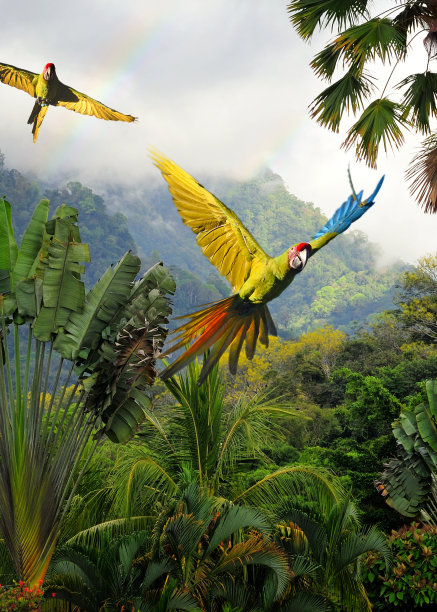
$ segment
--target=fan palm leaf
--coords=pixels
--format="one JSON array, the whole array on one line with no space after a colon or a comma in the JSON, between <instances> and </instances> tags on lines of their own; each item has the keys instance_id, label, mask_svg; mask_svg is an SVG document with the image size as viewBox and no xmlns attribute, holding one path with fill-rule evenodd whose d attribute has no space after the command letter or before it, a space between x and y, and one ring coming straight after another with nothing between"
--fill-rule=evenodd
<instances>
[{"instance_id":1,"label":"fan palm leaf","mask_svg":"<svg viewBox=\"0 0 437 612\"><path fill-rule=\"evenodd\" d=\"M335 0L326 0L322 2L319 0L292 0L287 9L292 23L300 36L304 39L309 39L313 34L317 27L323 27L332 25L336 22L342 27L350 23L354 23L361 16L367 14L367 0L343 0L341 3Z\"/></svg>"}]
</instances>

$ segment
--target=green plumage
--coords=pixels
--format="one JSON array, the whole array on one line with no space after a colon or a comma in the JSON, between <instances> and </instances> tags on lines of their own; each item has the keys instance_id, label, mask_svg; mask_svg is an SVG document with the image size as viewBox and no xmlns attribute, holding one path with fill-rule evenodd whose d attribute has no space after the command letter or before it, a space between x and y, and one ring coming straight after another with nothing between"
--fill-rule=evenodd
<instances>
[{"instance_id":1,"label":"green plumage","mask_svg":"<svg viewBox=\"0 0 437 612\"><path fill-rule=\"evenodd\" d=\"M269 334L277 334L267 304L280 295L303 269L311 256L362 215L373 203L372 199L381 186L382 178L369 200L361 202L362 193L350 197L335 213L322 230L311 241L294 244L278 257L270 257L256 241L234 212L173 162L158 152L152 152L152 158L167 182L175 205L184 223L192 229L203 252L222 274L231 282L235 294L195 313L181 317L189 320L175 331L175 344L167 350L167 354L178 350L191 343L190 347L160 375L164 380L175 373L197 356L211 348L198 382L201 384L213 366L229 347L229 366L232 373L236 372L239 355L245 341L246 354L249 359L253 357L258 339L267 346Z\"/></svg>"}]
</instances>

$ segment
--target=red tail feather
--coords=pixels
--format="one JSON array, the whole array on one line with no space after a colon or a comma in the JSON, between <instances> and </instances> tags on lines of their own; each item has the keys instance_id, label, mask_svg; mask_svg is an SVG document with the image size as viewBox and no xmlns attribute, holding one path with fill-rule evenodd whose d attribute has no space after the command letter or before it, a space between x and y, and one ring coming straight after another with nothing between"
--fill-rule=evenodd
<instances>
[{"instance_id":1,"label":"red tail feather","mask_svg":"<svg viewBox=\"0 0 437 612\"><path fill-rule=\"evenodd\" d=\"M197 312L180 318L189 318L188 322L181 326L174 332L176 343L163 354L167 354L179 350L187 344L193 342L191 346L167 368L159 375L165 380L176 373L196 357L213 347L204 364L198 383L201 384L225 351L230 345L229 363L230 371L235 374L237 367L239 355L246 338L246 353L249 360L253 357L258 337L263 344L268 345L268 333L277 334L267 306L243 301L238 295L232 295Z\"/></svg>"}]
</instances>

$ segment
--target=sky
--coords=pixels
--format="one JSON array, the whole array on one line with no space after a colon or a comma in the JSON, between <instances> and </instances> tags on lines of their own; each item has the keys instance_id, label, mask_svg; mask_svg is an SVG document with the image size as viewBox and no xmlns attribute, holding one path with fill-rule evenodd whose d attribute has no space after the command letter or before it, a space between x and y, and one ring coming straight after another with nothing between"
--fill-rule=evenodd
<instances>
[{"instance_id":1,"label":"sky","mask_svg":"<svg viewBox=\"0 0 437 612\"><path fill-rule=\"evenodd\" d=\"M39 73L47 62L55 63L59 80L119 111L139 117L136 123L108 122L57 108L49 108L36 144L32 143L31 126L25 124L34 102L26 93L0 83L0 150L6 155L6 165L58 186L74 179L102 194L107 182L120 182L132 188L161 180L146 151L155 146L198 179L215 175L249 180L267 165L282 177L290 193L319 207L329 217L349 194L347 170L349 163L355 187L370 194L382 173L387 177L374 207L353 227L366 233L370 241L380 245L383 263L399 259L414 264L421 256L437 251L437 215L425 215L410 195L403 175L419 146L420 136L410 135L401 151L380 155L377 171L369 168L339 147L353 118L346 119L338 135L330 133L309 117L308 106L325 85L314 76L308 62L328 38L325 33L315 35L310 45L300 40L288 20L286 0L125 0L116 3L105 0L77 0L73 3L38 0L36 10L29 10L29 0L0 1L2 32L0 40L0 62ZM420 40L406 71L423 71L427 59ZM394 84L405 75L398 71Z\"/></svg>"}]
</instances>

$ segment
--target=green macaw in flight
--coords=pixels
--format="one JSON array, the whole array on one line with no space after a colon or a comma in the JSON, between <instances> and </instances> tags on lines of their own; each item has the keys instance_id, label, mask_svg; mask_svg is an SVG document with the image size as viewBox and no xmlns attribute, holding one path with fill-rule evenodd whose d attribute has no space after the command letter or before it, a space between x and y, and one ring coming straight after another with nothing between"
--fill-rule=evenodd
<instances>
[{"instance_id":1,"label":"green macaw in flight","mask_svg":"<svg viewBox=\"0 0 437 612\"><path fill-rule=\"evenodd\" d=\"M82 114L91 115L107 120L134 122L136 118L132 116L121 113L106 106L100 102L62 83L57 77L54 63L47 63L42 73L38 74L9 65L0 63L0 81L6 84L23 90L37 99L27 123L32 125L33 142L37 141L39 130L49 105L61 106Z\"/></svg>"},{"instance_id":2,"label":"green macaw in flight","mask_svg":"<svg viewBox=\"0 0 437 612\"><path fill-rule=\"evenodd\" d=\"M234 289L231 296L209 305L197 312L180 318L190 320L175 330L175 344L166 351L165 356L192 343L188 349L159 375L165 380L177 372L197 356L211 349L205 360L198 383L202 383L214 365L229 347L229 366L231 373L236 374L239 355L245 340L246 356L252 360L258 339L268 347L268 334L276 335L275 326L266 304L280 295L304 268L311 257L331 240L344 231L371 207L384 179L382 176L370 198L362 201L363 192L356 194L352 185L352 194L338 209L327 223L310 241L294 244L278 257L269 257L239 219L236 214L180 167L159 152L151 151L152 159L167 182L175 205L184 222L197 236L197 241L203 252L222 275L226 276Z\"/></svg>"}]
</instances>

